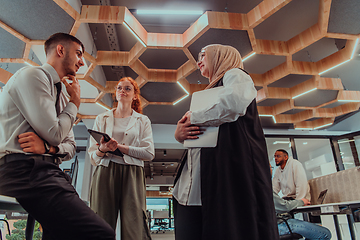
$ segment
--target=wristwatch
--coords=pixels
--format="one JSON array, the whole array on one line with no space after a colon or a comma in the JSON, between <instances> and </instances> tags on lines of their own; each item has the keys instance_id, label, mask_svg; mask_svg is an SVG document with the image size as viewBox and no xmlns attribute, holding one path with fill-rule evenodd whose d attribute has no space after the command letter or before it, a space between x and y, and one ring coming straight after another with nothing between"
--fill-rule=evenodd
<instances>
[{"instance_id":1,"label":"wristwatch","mask_svg":"<svg viewBox=\"0 0 360 240\"><path fill-rule=\"evenodd\" d=\"M45 141L44 140L45 154L46 154L50 152L50 148L51 146Z\"/></svg>"}]
</instances>

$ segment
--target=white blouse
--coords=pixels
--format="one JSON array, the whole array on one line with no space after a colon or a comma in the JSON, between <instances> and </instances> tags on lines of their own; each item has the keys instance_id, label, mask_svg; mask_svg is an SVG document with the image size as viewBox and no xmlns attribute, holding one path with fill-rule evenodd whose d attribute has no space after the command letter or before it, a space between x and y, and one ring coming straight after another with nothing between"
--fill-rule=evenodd
<instances>
[{"instance_id":1,"label":"white blouse","mask_svg":"<svg viewBox=\"0 0 360 240\"><path fill-rule=\"evenodd\" d=\"M146 116L133 111L128 123L126 127L123 131L122 138L117 139L118 143L129 146L129 154L124 154L123 159L126 164L139 166L143 167L144 165L143 161L149 161L153 159L155 155L151 124L150 119ZM115 118L113 114L114 109L113 109L102 114L98 115L95 121L93 129L94 130L106 133L111 137L117 138L114 134L115 122ZM94 139L90 136L90 146L88 150L91 162L94 165L99 165L108 166L110 161L116 162L120 158L116 155L109 153L105 154L102 158L96 155L96 151L98 148Z\"/></svg>"}]
</instances>

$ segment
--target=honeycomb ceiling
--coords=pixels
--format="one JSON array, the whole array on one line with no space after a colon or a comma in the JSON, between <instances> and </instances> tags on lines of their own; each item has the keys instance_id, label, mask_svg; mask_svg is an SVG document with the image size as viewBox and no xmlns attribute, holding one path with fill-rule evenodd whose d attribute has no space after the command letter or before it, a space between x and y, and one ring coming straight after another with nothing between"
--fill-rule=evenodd
<instances>
[{"instance_id":1,"label":"honeycomb ceiling","mask_svg":"<svg viewBox=\"0 0 360 240\"><path fill-rule=\"evenodd\" d=\"M116 106L113 94L115 85L121 76L131 76L140 84L144 113L150 117L152 123L173 124L189 109L191 94L204 88L208 82L199 72L196 67L197 53L206 45L216 43L235 46L243 56L245 69L251 76L258 91L257 100L259 113L264 128L316 129L330 126L354 112L358 111L360 104L359 64L360 4L359 0L275 0L253 1L239 0L219 1L150 1L142 0L122 1L118 0L46 1L35 0L31 1L14 0L2 2L0 13L0 80L3 86L14 72L26 64L40 65L45 61L38 53L47 37L56 32L66 32L76 36L84 42L86 64L80 71L77 77L81 80L82 101L77 120L92 119L106 108ZM155 16L138 15L135 9L187 9L207 9L201 16L186 17L173 15Z\"/></svg>"}]
</instances>

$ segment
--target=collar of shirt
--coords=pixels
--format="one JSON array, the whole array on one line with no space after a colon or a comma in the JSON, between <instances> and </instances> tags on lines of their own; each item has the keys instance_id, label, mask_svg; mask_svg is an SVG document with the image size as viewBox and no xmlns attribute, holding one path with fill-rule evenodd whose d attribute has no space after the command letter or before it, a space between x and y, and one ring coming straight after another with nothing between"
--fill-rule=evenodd
<instances>
[{"instance_id":1,"label":"collar of shirt","mask_svg":"<svg viewBox=\"0 0 360 240\"><path fill-rule=\"evenodd\" d=\"M288 159L284 168L283 170L280 166L280 170L281 172L285 171L290 164L290 161L294 160L290 157L288 157Z\"/></svg>"},{"instance_id":2,"label":"collar of shirt","mask_svg":"<svg viewBox=\"0 0 360 240\"><path fill-rule=\"evenodd\" d=\"M57 83L60 82L60 78L57 72L56 71L50 64L46 63L42 65L43 68L51 74L49 75L51 75L55 85Z\"/></svg>"}]
</instances>

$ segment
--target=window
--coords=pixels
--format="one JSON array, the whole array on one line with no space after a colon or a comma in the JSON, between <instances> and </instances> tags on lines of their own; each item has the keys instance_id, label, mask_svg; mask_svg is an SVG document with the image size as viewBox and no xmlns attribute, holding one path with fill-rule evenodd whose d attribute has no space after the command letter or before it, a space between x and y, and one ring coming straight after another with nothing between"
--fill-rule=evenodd
<instances>
[{"instance_id":1,"label":"window","mask_svg":"<svg viewBox=\"0 0 360 240\"><path fill-rule=\"evenodd\" d=\"M354 139L350 139L346 138L344 139L342 139L338 140L338 143L340 151L341 158L344 166L345 170L348 169L355 167L355 164L353 154L351 148L351 142L354 142Z\"/></svg>"},{"instance_id":2,"label":"window","mask_svg":"<svg viewBox=\"0 0 360 240\"><path fill-rule=\"evenodd\" d=\"M303 164L308 180L314 178L326 175L337 172L337 171L329 139L304 139L295 139L295 144L298 160Z\"/></svg>"}]
</instances>

